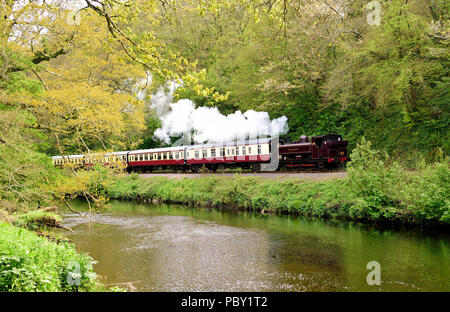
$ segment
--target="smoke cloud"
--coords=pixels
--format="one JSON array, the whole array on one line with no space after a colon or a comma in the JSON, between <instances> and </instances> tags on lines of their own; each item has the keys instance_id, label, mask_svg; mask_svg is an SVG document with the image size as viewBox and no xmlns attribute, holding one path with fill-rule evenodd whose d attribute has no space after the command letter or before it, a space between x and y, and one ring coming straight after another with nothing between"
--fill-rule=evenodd
<instances>
[{"instance_id":1,"label":"smoke cloud","mask_svg":"<svg viewBox=\"0 0 450 312\"><path fill-rule=\"evenodd\" d=\"M180 86L173 82L164 87L160 87L158 91L152 95L150 107L155 110L162 123L162 127L155 131L154 136L167 143L170 143L170 138L187 134L191 134L195 143L217 143L229 141L236 139L243 140L247 138L251 139L266 136L276 136L284 134L288 131L287 117L283 116L279 118L271 120L268 112L258 112L253 110L249 110L243 113L239 110L229 115L224 115L215 107L201 107L195 108L194 102L188 99L182 99L173 103L173 93Z\"/></svg>"}]
</instances>

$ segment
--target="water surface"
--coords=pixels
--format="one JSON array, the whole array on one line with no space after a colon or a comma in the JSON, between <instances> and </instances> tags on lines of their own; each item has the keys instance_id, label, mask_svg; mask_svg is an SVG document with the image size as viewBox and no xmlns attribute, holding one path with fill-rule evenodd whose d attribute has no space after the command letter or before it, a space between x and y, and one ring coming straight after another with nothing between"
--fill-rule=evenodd
<instances>
[{"instance_id":1,"label":"water surface","mask_svg":"<svg viewBox=\"0 0 450 312\"><path fill-rule=\"evenodd\" d=\"M106 284L133 282L138 291L450 291L450 235L446 233L429 235L415 231L381 231L341 222L334 222L279 216L224 212L183 206L143 204L116 201L112 203L112 210L89 220L70 214L65 217L65 223L76 231L69 235L78 249L88 253L98 262L94 268ZM368 261L378 261L381 266L381 286L369 286L366 281ZM74 207L81 209L86 205L75 202Z\"/></svg>"}]
</instances>

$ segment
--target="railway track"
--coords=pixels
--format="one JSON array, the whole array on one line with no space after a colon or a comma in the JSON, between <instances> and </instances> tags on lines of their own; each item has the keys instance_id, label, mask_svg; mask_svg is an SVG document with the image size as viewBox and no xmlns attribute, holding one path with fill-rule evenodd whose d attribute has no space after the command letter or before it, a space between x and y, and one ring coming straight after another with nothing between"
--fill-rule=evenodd
<instances>
[{"instance_id":1,"label":"railway track","mask_svg":"<svg viewBox=\"0 0 450 312\"><path fill-rule=\"evenodd\" d=\"M343 178L347 176L347 172L342 170L338 171L314 171L286 171L264 172L231 172L199 173L193 173L189 172L183 173L163 172L142 173L138 175L143 178L160 177L165 177L173 179L192 178L198 178L210 176L215 176L222 177L227 176L231 178L235 176L258 177L276 179L304 179L316 181L320 181L339 178Z\"/></svg>"}]
</instances>

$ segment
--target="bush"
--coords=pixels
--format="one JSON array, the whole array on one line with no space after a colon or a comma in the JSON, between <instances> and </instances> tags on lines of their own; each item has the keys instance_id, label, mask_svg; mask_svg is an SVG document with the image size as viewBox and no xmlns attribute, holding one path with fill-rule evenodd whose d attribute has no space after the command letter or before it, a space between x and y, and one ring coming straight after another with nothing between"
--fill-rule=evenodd
<instances>
[{"instance_id":1,"label":"bush","mask_svg":"<svg viewBox=\"0 0 450 312\"><path fill-rule=\"evenodd\" d=\"M100 285L97 281L96 275L93 271L92 266L93 260L87 255L77 253L73 245L66 243L56 244L27 230L15 227L8 223L0 222L0 291L95 291ZM80 278L79 285L70 285L67 278ZM79 270L71 268L72 264L79 266Z\"/></svg>"},{"instance_id":2,"label":"bush","mask_svg":"<svg viewBox=\"0 0 450 312\"><path fill-rule=\"evenodd\" d=\"M429 165L422 163L422 169L414 173L407 172L401 165L390 159L388 155L372 149L370 141L363 139L354 150L351 156L352 161L348 164L348 182L349 190L355 200L355 204L351 206L349 212L351 217L373 219L400 220L407 223L421 223L429 221L449 223L448 213L449 209L449 164L448 159L442 159L437 163Z\"/></svg>"}]
</instances>

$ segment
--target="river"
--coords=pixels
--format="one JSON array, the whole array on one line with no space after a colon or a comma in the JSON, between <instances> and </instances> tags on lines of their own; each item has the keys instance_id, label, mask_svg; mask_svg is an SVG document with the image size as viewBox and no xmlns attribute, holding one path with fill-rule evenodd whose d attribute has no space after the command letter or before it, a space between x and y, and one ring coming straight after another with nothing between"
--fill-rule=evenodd
<instances>
[{"instance_id":1,"label":"river","mask_svg":"<svg viewBox=\"0 0 450 312\"><path fill-rule=\"evenodd\" d=\"M281 216L228 212L175 205L160 205L113 201L111 211L87 219L71 214L65 214L64 223L75 231L68 235L78 249L91 255L98 263L94 265L94 270L101 275L103 282L108 285L131 282L137 291L450 291L450 233L429 234L408 230L379 230L339 221L327 221ZM366 267L369 261L377 261L380 265L381 285L367 285L366 276L372 271ZM86 209L85 203L74 202L76 209Z\"/></svg>"}]
</instances>

